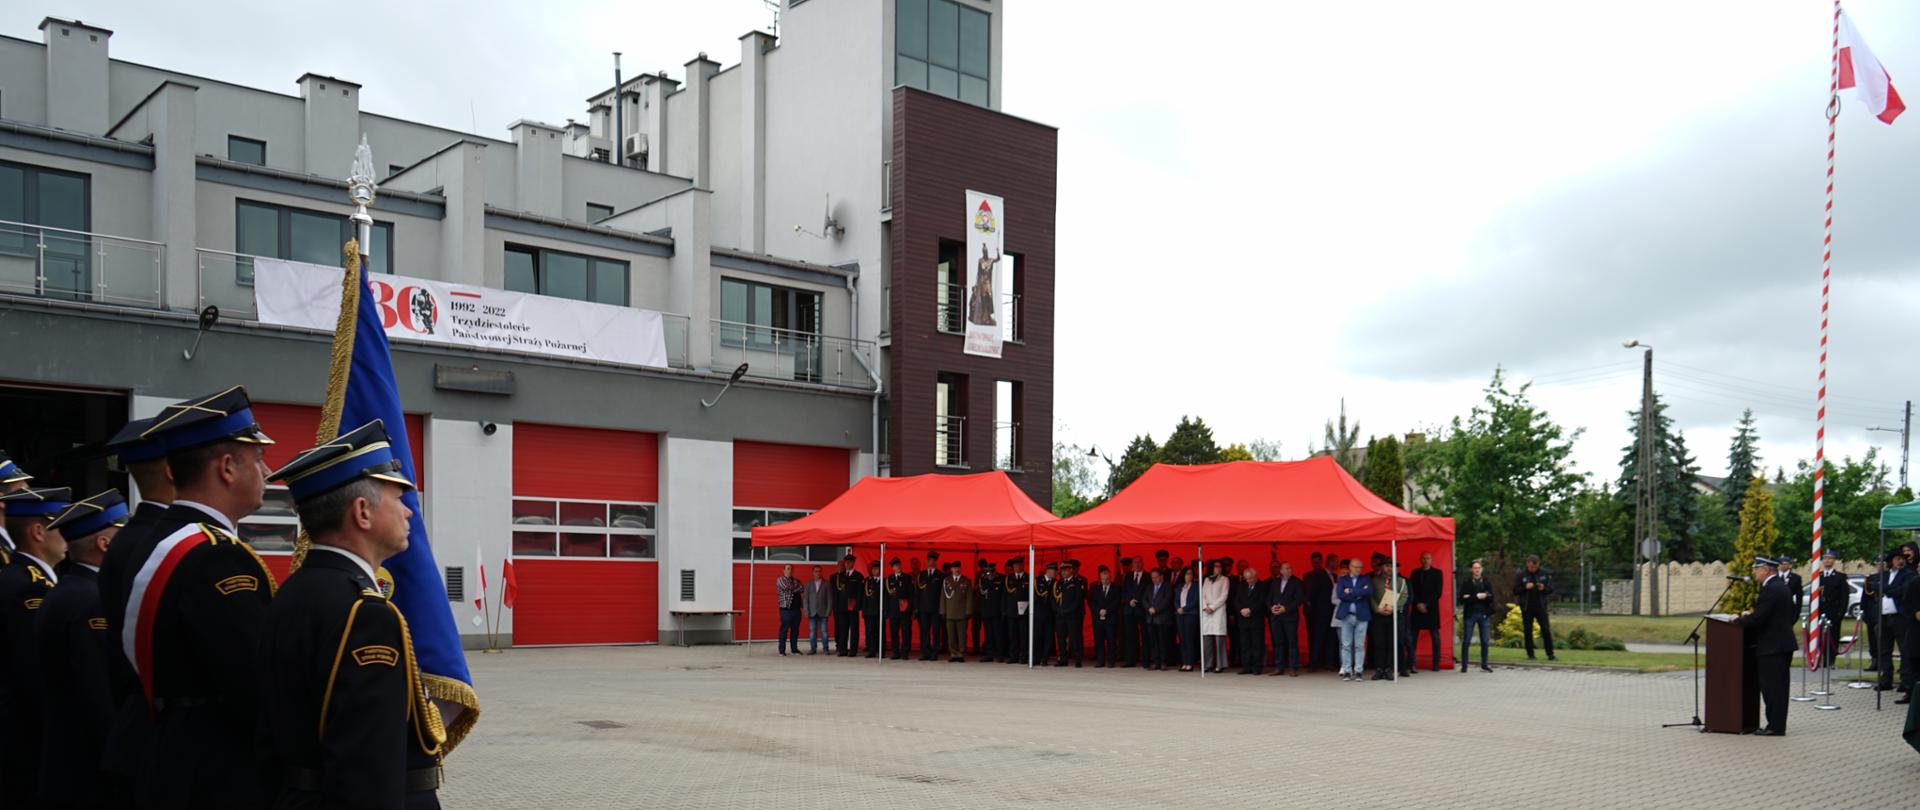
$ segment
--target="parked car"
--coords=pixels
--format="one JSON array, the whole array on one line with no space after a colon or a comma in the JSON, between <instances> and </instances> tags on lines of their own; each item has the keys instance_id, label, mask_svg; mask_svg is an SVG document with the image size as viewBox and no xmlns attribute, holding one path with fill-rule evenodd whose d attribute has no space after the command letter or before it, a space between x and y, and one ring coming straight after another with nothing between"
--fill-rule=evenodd
<instances>
[{"instance_id":1,"label":"parked car","mask_svg":"<svg viewBox=\"0 0 1920 810\"><path fill-rule=\"evenodd\" d=\"M1860 606L1864 589L1864 576L1849 576L1847 580L1850 590L1846 617L1847 621L1860 617ZM1810 611L1810 601L1807 605L1803 605L1801 613L1804 618Z\"/></svg>"}]
</instances>

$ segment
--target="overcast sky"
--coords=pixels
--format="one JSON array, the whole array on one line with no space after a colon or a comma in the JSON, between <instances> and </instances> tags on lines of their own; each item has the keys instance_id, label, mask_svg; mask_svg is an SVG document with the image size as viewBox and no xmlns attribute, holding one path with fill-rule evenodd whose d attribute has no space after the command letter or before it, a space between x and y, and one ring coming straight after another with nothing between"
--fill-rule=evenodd
<instances>
[{"instance_id":1,"label":"overcast sky","mask_svg":"<svg viewBox=\"0 0 1920 810\"><path fill-rule=\"evenodd\" d=\"M1205 2L1176 14L1137 13L1127 4L1005 0L1004 110L1060 127L1056 413L1060 439L1116 453L1139 431L1162 438L1182 413L1204 416L1222 442L1275 439L1292 458L1304 454L1342 399L1367 434L1405 433L1466 412L1498 364L1520 380L1539 377L1534 398L1566 427L1585 430L1575 453L1582 470L1612 478L1639 390L1639 354L1619 345L1634 338L1656 345L1656 382L1708 474L1724 473L1727 440L1742 408L1757 412L1768 468L1812 456L1830 7L1813 0L1690 0L1686 2ZM75 17L114 29L114 56L288 93L308 70L363 83L363 109L503 137L511 120L584 118L584 97L611 84L608 52L624 50L629 70L680 70L699 51L732 65L739 35L771 20L760 0L511 4L389 2L370 6L205 2L186 14L166 3L69 1L12 5L0 17L4 33L33 40L41 15ZM1920 302L1920 111L1884 126L1851 102L1840 119L1829 431L1833 456L1884 445L1897 466L1899 437L1863 428L1898 425L1900 404L1919 388L1905 363ZM1893 76L1920 105L1920 6L1895 0L1854 0L1848 12Z\"/></svg>"}]
</instances>

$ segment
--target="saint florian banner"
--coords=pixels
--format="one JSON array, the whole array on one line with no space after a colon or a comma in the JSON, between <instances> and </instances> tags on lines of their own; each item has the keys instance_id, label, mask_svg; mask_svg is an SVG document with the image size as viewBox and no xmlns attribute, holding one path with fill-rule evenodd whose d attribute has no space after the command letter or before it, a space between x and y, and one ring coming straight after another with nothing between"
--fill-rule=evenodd
<instances>
[{"instance_id":1,"label":"saint florian banner","mask_svg":"<svg viewBox=\"0 0 1920 810\"><path fill-rule=\"evenodd\" d=\"M966 255L962 257L961 268L972 268L965 276L963 297L966 303L964 352L968 354L1000 358L1012 314L1004 310L1011 300L1007 270L1008 262L1003 255L1004 210L1002 198L970 190L966 194L967 222Z\"/></svg>"}]
</instances>

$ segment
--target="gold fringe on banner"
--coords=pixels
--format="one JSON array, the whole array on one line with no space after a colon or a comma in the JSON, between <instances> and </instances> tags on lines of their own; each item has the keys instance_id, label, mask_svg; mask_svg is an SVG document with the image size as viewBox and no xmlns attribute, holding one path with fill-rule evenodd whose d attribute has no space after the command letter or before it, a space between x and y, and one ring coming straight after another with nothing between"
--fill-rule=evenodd
<instances>
[{"instance_id":1,"label":"gold fringe on banner","mask_svg":"<svg viewBox=\"0 0 1920 810\"><path fill-rule=\"evenodd\" d=\"M325 399L314 442L316 446L327 442L338 436L356 331L360 283L360 251L356 240L349 240L343 247L345 260L340 307L332 344ZM303 527L298 535L291 561L291 571L300 569L311 546L311 539Z\"/></svg>"}]
</instances>

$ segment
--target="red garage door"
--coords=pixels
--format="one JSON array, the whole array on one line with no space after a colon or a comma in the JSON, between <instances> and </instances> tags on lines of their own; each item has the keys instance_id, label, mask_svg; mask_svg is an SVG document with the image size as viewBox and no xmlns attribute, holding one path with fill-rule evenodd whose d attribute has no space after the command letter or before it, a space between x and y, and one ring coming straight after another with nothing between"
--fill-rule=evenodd
<instances>
[{"instance_id":1,"label":"red garage door","mask_svg":"<svg viewBox=\"0 0 1920 810\"><path fill-rule=\"evenodd\" d=\"M241 534L254 546L277 579L284 582L291 570L291 554L298 529L297 519L291 499L284 486L270 483L260 510L240 523ZM294 456L313 445L321 414L319 408L311 406L255 402L252 406L256 422L276 443L265 447L266 463L275 470L291 461ZM424 492L426 471L422 462L425 439L423 417L409 413L405 418L414 466L420 479L416 482Z\"/></svg>"},{"instance_id":2,"label":"red garage door","mask_svg":"<svg viewBox=\"0 0 1920 810\"><path fill-rule=\"evenodd\" d=\"M513 531L512 548L519 590L514 613L514 643L523 645L657 642L658 636L658 568L656 560L658 449L655 434L518 423L514 426Z\"/></svg>"},{"instance_id":3,"label":"red garage door","mask_svg":"<svg viewBox=\"0 0 1920 810\"><path fill-rule=\"evenodd\" d=\"M753 564L745 562L751 526L780 523L817 510L849 488L850 453L848 449L737 441L734 446L733 522L736 558L733 587L733 608L746 611L751 603L751 617L743 616L736 628L736 637L769 640L776 638L779 618L773 583L787 562L795 565L795 575L805 582L812 563L803 558L818 557L830 574L837 551L826 549L779 549L769 562Z\"/></svg>"}]
</instances>

